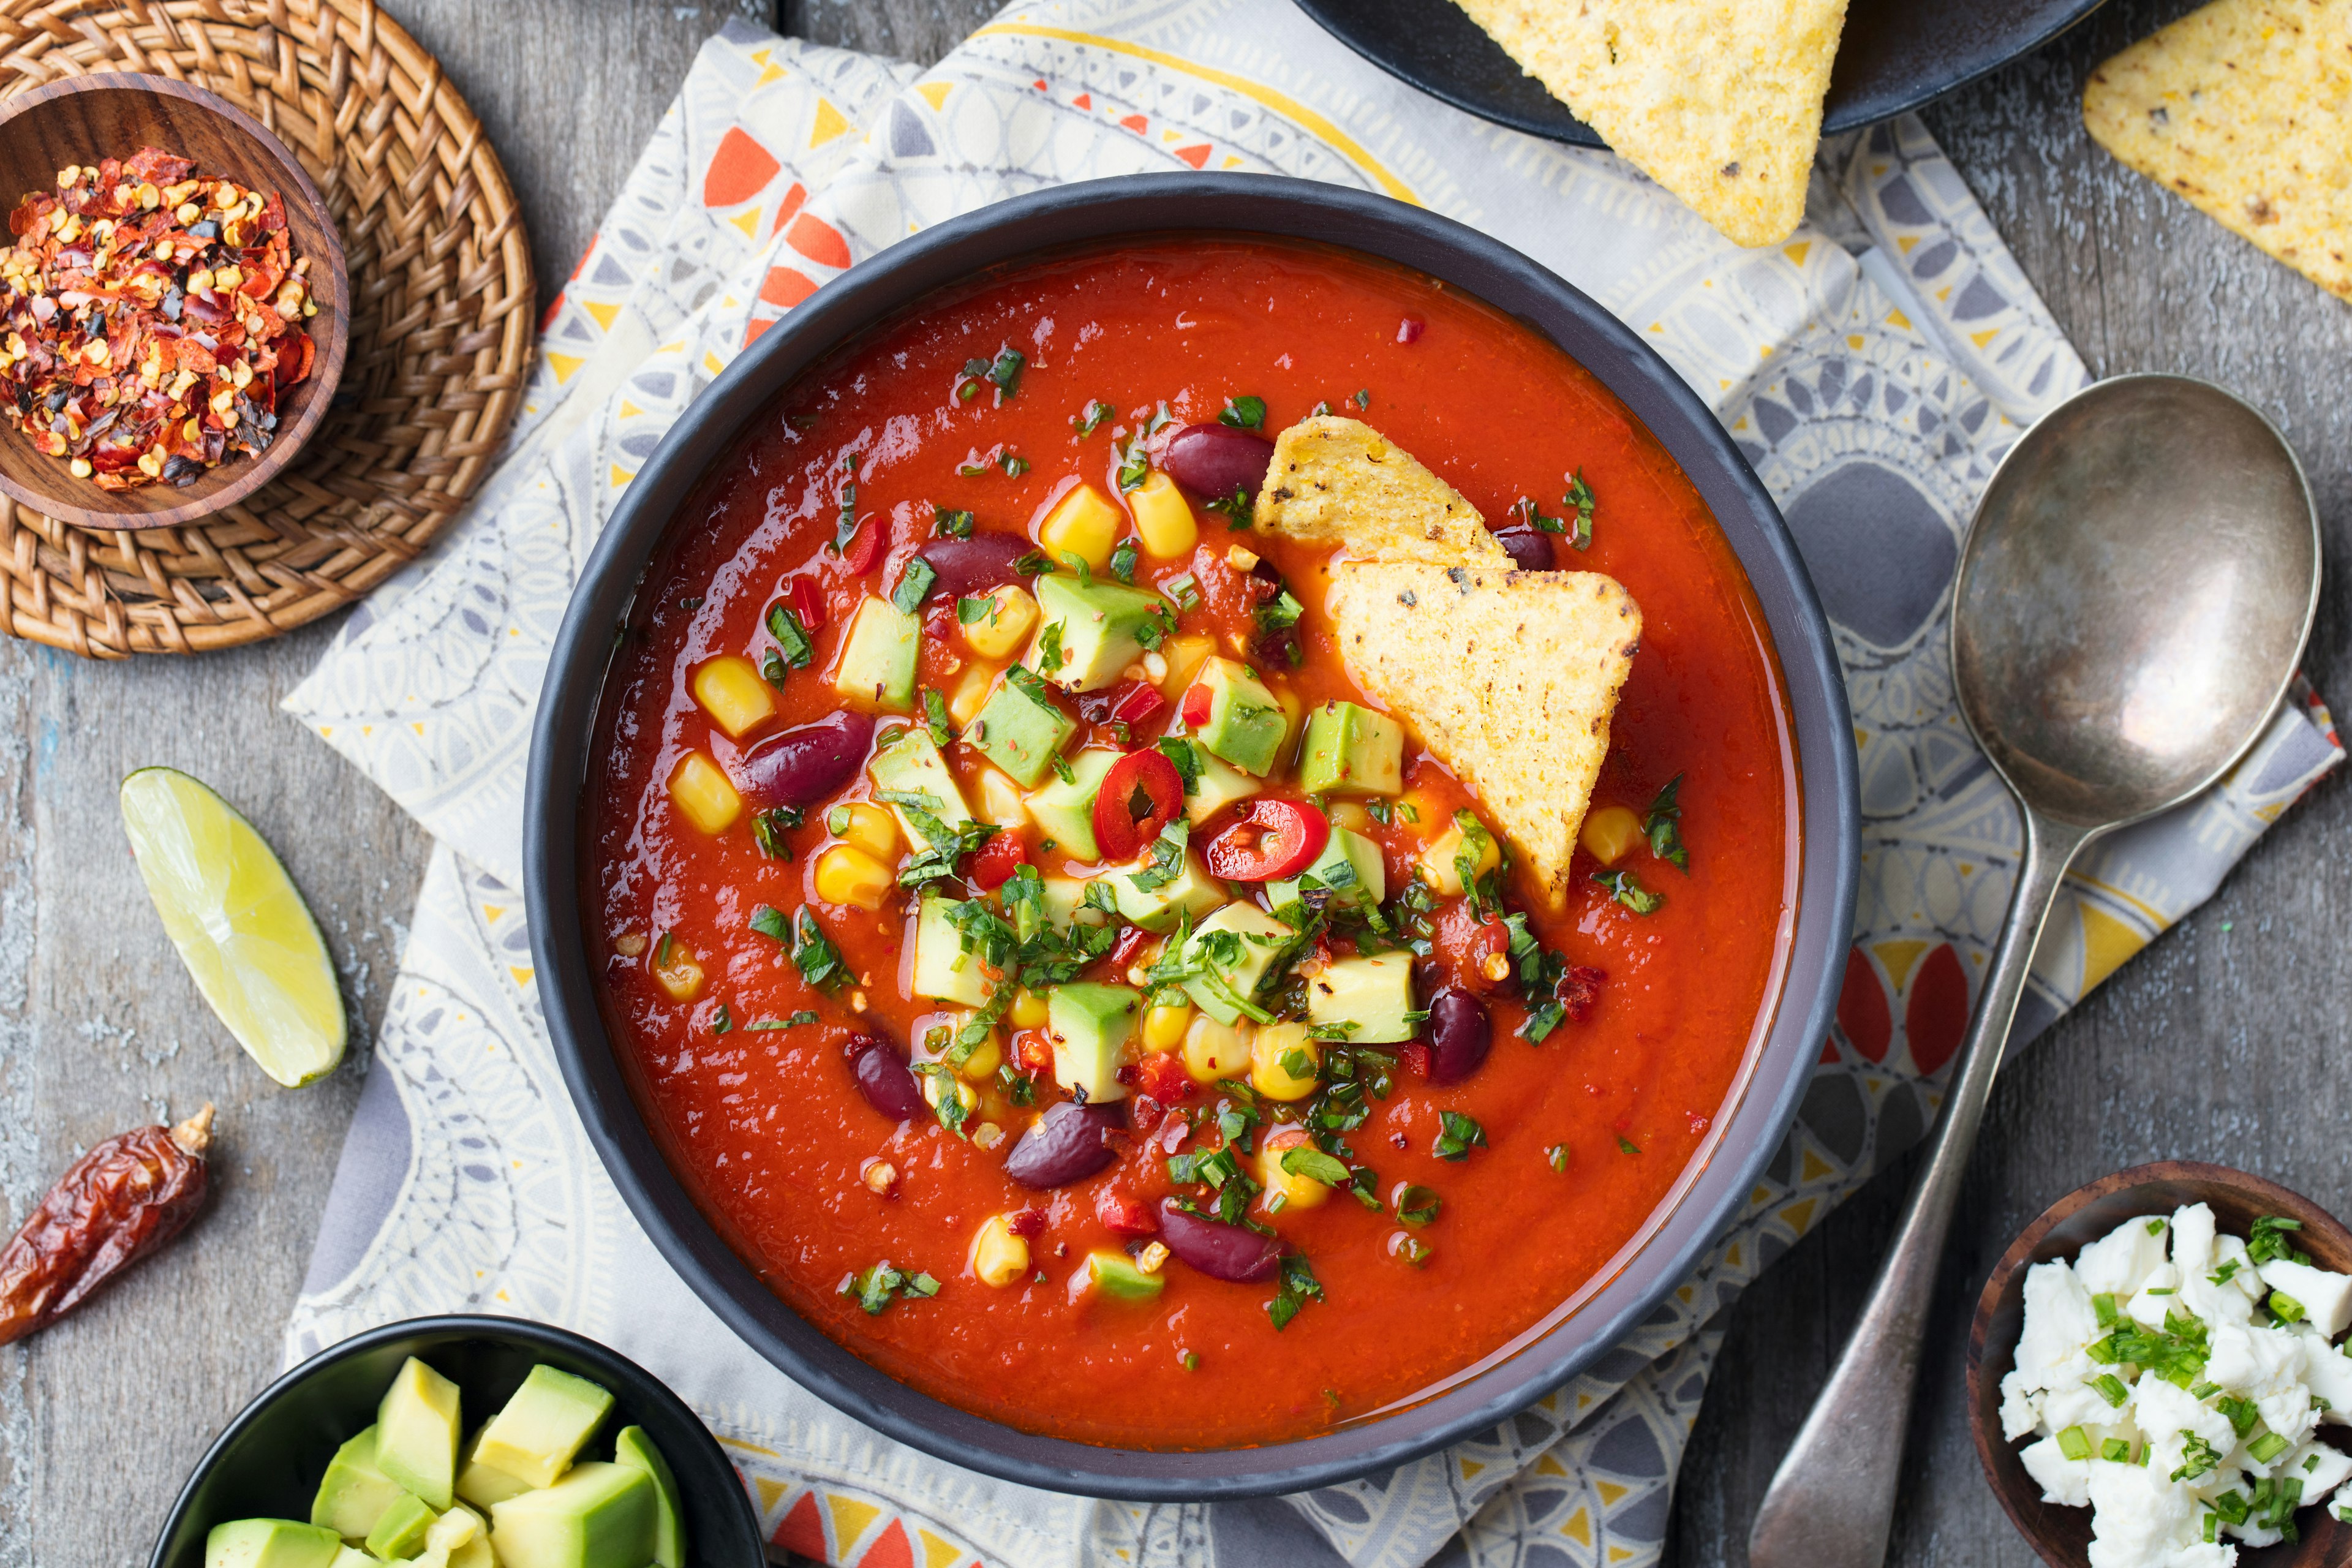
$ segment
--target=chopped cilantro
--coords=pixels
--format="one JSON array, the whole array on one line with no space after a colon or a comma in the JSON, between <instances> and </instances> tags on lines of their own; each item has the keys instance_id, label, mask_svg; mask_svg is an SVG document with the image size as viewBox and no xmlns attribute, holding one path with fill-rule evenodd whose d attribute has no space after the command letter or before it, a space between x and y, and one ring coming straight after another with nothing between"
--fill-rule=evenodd
<instances>
[{"instance_id":1,"label":"chopped cilantro","mask_svg":"<svg viewBox=\"0 0 2352 1568\"><path fill-rule=\"evenodd\" d=\"M1592 879L1608 889L1614 900L1638 915L1649 915L1664 905L1664 897L1643 888L1632 871L1624 868L1592 872Z\"/></svg>"},{"instance_id":2,"label":"chopped cilantro","mask_svg":"<svg viewBox=\"0 0 2352 1568\"><path fill-rule=\"evenodd\" d=\"M839 494L839 510L832 550L837 555L845 550L856 532L857 525L856 505L857 487L856 480L859 459L856 454L853 453L845 458L842 468L849 477L844 480Z\"/></svg>"},{"instance_id":3,"label":"chopped cilantro","mask_svg":"<svg viewBox=\"0 0 2352 1568\"><path fill-rule=\"evenodd\" d=\"M1109 564L1112 574L1121 582L1132 584L1139 558L1138 549L1134 539L1123 539L1114 547Z\"/></svg>"},{"instance_id":4,"label":"chopped cilantro","mask_svg":"<svg viewBox=\"0 0 2352 1568\"><path fill-rule=\"evenodd\" d=\"M1111 405L1101 399L1089 400L1078 416L1073 416L1070 422L1078 438L1082 439L1089 436L1103 424L1114 416L1116 411Z\"/></svg>"},{"instance_id":5,"label":"chopped cilantro","mask_svg":"<svg viewBox=\"0 0 2352 1568\"><path fill-rule=\"evenodd\" d=\"M1456 1162L1465 1160L1473 1148L1486 1146L1486 1137L1480 1124L1472 1118L1452 1110L1441 1112L1441 1133L1434 1145L1434 1152L1443 1160Z\"/></svg>"},{"instance_id":6,"label":"chopped cilantro","mask_svg":"<svg viewBox=\"0 0 2352 1568\"><path fill-rule=\"evenodd\" d=\"M1244 395L1237 398L1229 398L1218 416L1218 422L1231 427L1247 429L1262 429L1267 408L1263 399L1254 395Z\"/></svg>"},{"instance_id":7,"label":"chopped cilantro","mask_svg":"<svg viewBox=\"0 0 2352 1568\"><path fill-rule=\"evenodd\" d=\"M1679 826L1681 812L1677 797L1683 774L1677 773L1661 790L1645 815L1642 826L1654 856L1685 872L1688 868L1688 855L1680 835Z\"/></svg>"},{"instance_id":8,"label":"chopped cilantro","mask_svg":"<svg viewBox=\"0 0 2352 1568\"><path fill-rule=\"evenodd\" d=\"M1569 541L1572 547L1580 551L1589 550L1592 538L1595 500L1579 468L1572 475L1563 498L1563 505L1574 510L1577 519L1569 532Z\"/></svg>"},{"instance_id":9,"label":"chopped cilantro","mask_svg":"<svg viewBox=\"0 0 2352 1568\"><path fill-rule=\"evenodd\" d=\"M790 861L793 858L789 845L784 841L783 834L801 826L803 813L798 808L787 805L767 808L755 812L751 819L751 828L755 845L768 858Z\"/></svg>"},{"instance_id":10,"label":"chopped cilantro","mask_svg":"<svg viewBox=\"0 0 2352 1568\"><path fill-rule=\"evenodd\" d=\"M1400 1185L1394 1195L1395 1213L1400 1223L1416 1228L1426 1226L1437 1218L1442 1204L1441 1194L1424 1185L1406 1184Z\"/></svg>"},{"instance_id":11,"label":"chopped cilantro","mask_svg":"<svg viewBox=\"0 0 2352 1568\"><path fill-rule=\"evenodd\" d=\"M853 1300L869 1316L879 1316L894 1300L936 1297L940 1288L938 1280L925 1271L907 1275L885 1259L843 1279L839 1293Z\"/></svg>"},{"instance_id":12,"label":"chopped cilantro","mask_svg":"<svg viewBox=\"0 0 2352 1568\"><path fill-rule=\"evenodd\" d=\"M910 558L906 564L898 583L891 595L891 603L903 614L913 615L928 596L937 578L936 571L929 562L919 555Z\"/></svg>"},{"instance_id":13,"label":"chopped cilantro","mask_svg":"<svg viewBox=\"0 0 2352 1568\"><path fill-rule=\"evenodd\" d=\"M970 510L950 509L933 503L935 530L937 535L957 538L970 538L973 533L976 521L974 514Z\"/></svg>"},{"instance_id":14,"label":"chopped cilantro","mask_svg":"<svg viewBox=\"0 0 2352 1568\"><path fill-rule=\"evenodd\" d=\"M782 665L793 668L805 668L813 660L814 645L795 612L788 605L780 602L769 608L766 617L766 626L777 646L773 658L780 658ZM782 676L782 667L772 667L765 671L771 683L781 687Z\"/></svg>"},{"instance_id":15,"label":"chopped cilantro","mask_svg":"<svg viewBox=\"0 0 2352 1568\"><path fill-rule=\"evenodd\" d=\"M711 1028L714 1033L723 1035L730 1032L734 1027L728 1005L722 1002L717 1005L711 1017Z\"/></svg>"},{"instance_id":16,"label":"chopped cilantro","mask_svg":"<svg viewBox=\"0 0 2352 1568\"><path fill-rule=\"evenodd\" d=\"M1324 1300L1325 1293L1308 1261L1303 1255L1288 1254L1282 1258L1279 1284L1276 1295L1266 1303L1266 1310L1275 1329L1278 1331L1286 1326L1307 1300Z\"/></svg>"},{"instance_id":17,"label":"chopped cilantro","mask_svg":"<svg viewBox=\"0 0 2352 1568\"><path fill-rule=\"evenodd\" d=\"M1150 476L1151 466L1144 437L1139 435L1130 439L1121 455L1122 460L1117 477L1118 487L1123 492L1132 491L1141 487Z\"/></svg>"},{"instance_id":18,"label":"chopped cilantro","mask_svg":"<svg viewBox=\"0 0 2352 1568\"><path fill-rule=\"evenodd\" d=\"M825 935L813 910L803 905L795 914L791 957L806 983L823 992L837 990L850 977L847 966L838 948ZM765 935L779 936L776 931L762 931ZM758 916L755 911L754 921L756 930Z\"/></svg>"}]
</instances>

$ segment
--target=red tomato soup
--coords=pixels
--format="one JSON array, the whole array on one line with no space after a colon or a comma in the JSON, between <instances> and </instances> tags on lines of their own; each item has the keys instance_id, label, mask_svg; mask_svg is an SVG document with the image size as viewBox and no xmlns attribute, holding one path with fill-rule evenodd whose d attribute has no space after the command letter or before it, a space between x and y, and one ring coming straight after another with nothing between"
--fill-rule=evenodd
<instances>
[{"instance_id":1,"label":"red tomato soup","mask_svg":"<svg viewBox=\"0 0 2352 1568\"><path fill-rule=\"evenodd\" d=\"M1702 1156L1777 995L1793 897L1795 769L1772 650L1741 572L1691 484L1623 407L1548 341L1421 275L1318 247L1242 239L1143 243L981 280L889 325L793 387L688 504L614 665L593 792L590 939L645 1111L707 1215L782 1299L868 1362L944 1400L1024 1428L1098 1444L1192 1448L1295 1439L1428 1395L1609 1275ZM1323 408L1372 424L1506 527L1523 500L1571 532L1537 536L1564 567L1613 574L1640 604L1644 627L1593 805L1564 913L1531 906L1512 872L1488 876L1475 795L1350 684L1322 610L1318 554L1238 526L1171 444L1194 424L1274 433ZM1572 549L1577 474L1591 497L1589 550Z\"/></svg>"}]
</instances>

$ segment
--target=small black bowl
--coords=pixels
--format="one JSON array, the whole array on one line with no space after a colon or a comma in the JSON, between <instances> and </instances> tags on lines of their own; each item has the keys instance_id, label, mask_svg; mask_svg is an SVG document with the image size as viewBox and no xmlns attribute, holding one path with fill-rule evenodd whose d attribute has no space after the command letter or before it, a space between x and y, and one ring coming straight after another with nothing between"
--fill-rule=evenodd
<instances>
[{"instance_id":1,"label":"small black bowl","mask_svg":"<svg viewBox=\"0 0 2352 1568\"><path fill-rule=\"evenodd\" d=\"M317 1487L339 1446L374 1422L377 1405L404 1360L414 1354L460 1385L468 1426L499 1408L539 1362L591 1380L613 1394L616 1407L589 1454L609 1458L612 1435L629 1424L643 1427L676 1474L690 1568L758 1568L765 1562L758 1519L739 1476L709 1429L676 1394L636 1363L588 1339L551 1326L499 1317L456 1315L415 1319L380 1326L324 1351L278 1379L235 1418L207 1450L177 1499L149 1560L149 1568L202 1568L207 1532L217 1523L254 1516L307 1521Z\"/></svg>"}]
</instances>

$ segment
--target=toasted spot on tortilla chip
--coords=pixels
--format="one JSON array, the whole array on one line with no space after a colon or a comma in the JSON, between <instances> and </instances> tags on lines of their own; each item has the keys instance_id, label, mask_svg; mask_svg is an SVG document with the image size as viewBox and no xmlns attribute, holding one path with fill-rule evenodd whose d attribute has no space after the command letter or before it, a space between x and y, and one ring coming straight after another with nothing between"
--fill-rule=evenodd
<instances>
[{"instance_id":1,"label":"toasted spot on tortilla chip","mask_svg":"<svg viewBox=\"0 0 2352 1568\"><path fill-rule=\"evenodd\" d=\"M2221 224L2340 297L2352 298L2352 5L2307 0L2217 0L2123 51L2093 71L2084 96L2084 117L2088 132L2120 162L2181 195Z\"/></svg>"},{"instance_id":2,"label":"toasted spot on tortilla chip","mask_svg":"<svg viewBox=\"0 0 2352 1568\"><path fill-rule=\"evenodd\" d=\"M1681 198L1729 238L1744 246L1777 244L1794 231L1801 217L1828 85L1846 12L1846 0L1455 0L1515 60L1598 132L1612 149Z\"/></svg>"},{"instance_id":3,"label":"toasted spot on tortilla chip","mask_svg":"<svg viewBox=\"0 0 2352 1568\"><path fill-rule=\"evenodd\" d=\"M1310 417L1282 431L1255 504L1255 525L1267 531L1317 545L1345 544L1354 559L1507 563L1508 558L1474 507L1450 486L1367 424L1338 416Z\"/></svg>"},{"instance_id":4,"label":"toasted spot on tortilla chip","mask_svg":"<svg viewBox=\"0 0 2352 1568\"><path fill-rule=\"evenodd\" d=\"M1642 633L1641 611L1621 584L1601 573L1519 572L1508 564L1447 567L1431 563L1349 561L1335 565L1326 609L1341 634L1343 659L1360 688L1388 708L1476 793L1483 814L1515 848L1535 889L1555 909L1563 905L1580 827L1609 744L1611 719Z\"/></svg>"}]
</instances>

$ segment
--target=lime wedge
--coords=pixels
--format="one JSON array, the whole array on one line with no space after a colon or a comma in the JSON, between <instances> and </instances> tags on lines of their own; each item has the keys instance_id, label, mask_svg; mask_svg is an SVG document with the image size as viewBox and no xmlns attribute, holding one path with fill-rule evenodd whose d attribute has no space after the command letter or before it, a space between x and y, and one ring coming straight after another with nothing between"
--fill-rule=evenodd
<instances>
[{"instance_id":1,"label":"lime wedge","mask_svg":"<svg viewBox=\"0 0 2352 1568\"><path fill-rule=\"evenodd\" d=\"M250 823L205 784L172 768L150 767L131 773L120 787L121 810L136 860L165 929L204 996L240 1045L271 1078L289 1088L306 1084L334 1069L344 1054L348 1027L331 963L313 918L273 851Z\"/></svg>"}]
</instances>

